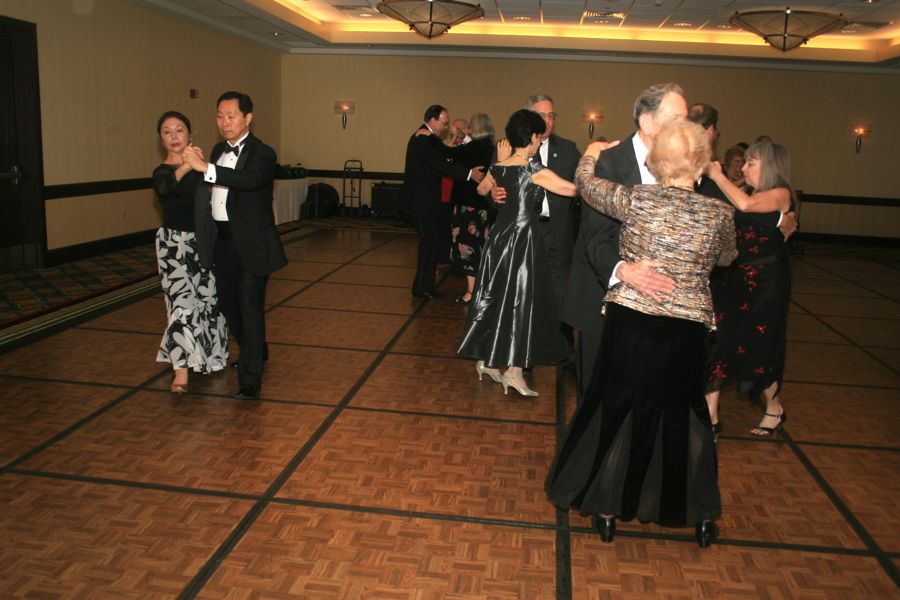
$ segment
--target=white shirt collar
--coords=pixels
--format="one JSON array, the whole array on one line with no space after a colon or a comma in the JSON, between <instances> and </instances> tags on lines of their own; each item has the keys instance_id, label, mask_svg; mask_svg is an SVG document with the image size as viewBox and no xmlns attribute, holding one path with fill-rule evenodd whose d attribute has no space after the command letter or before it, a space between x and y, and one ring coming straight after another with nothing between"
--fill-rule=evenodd
<instances>
[{"instance_id":1,"label":"white shirt collar","mask_svg":"<svg viewBox=\"0 0 900 600\"><path fill-rule=\"evenodd\" d=\"M231 144L231 142L227 142L230 146L234 147L238 147L242 144L243 144L246 139L249 135L249 130L245 135L240 138L235 144Z\"/></svg>"},{"instance_id":2,"label":"white shirt collar","mask_svg":"<svg viewBox=\"0 0 900 600\"><path fill-rule=\"evenodd\" d=\"M656 179L650 172L646 165L646 161L649 151L638 131L636 132L632 139L636 159L641 175L641 183L646 184L656 184Z\"/></svg>"}]
</instances>

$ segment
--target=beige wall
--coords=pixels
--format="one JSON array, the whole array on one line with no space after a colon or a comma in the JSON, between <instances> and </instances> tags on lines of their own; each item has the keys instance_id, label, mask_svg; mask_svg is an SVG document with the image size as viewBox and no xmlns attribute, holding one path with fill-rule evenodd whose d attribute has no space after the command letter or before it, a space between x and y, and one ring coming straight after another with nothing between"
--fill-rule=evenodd
<instances>
[{"instance_id":1,"label":"beige wall","mask_svg":"<svg viewBox=\"0 0 900 600\"><path fill-rule=\"evenodd\" d=\"M0 14L37 24L45 185L148 177L163 157L155 132L156 119L165 109L181 110L193 121L196 143L208 151L218 140L215 124L215 98L228 88L249 92L255 103L254 131L277 150L280 142L281 85L280 60L278 52L120 0L0 0ZM48 245L50 249L145 230L160 224L152 194L125 193L47 201ZM199 89L200 99L189 99L189 88ZM88 9L84 15L74 13L82 7Z\"/></svg>"},{"instance_id":2,"label":"beige wall","mask_svg":"<svg viewBox=\"0 0 900 600\"><path fill-rule=\"evenodd\" d=\"M197 144L208 150L218 139L214 122L214 99L224 89L242 89L254 96L255 108L254 132L278 150L280 163L301 163L313 169L341 169L346 159L361 159L367 171L402 171L406 141L427 105L437 101L451 108L451 116L467 116L476 111L489 112L499 130L528 94L543 90L557 98L558 132L585 147L587 125L580 123L581 108L601 108L606 115L597 133L616 139L632 132L631 105L638 92L652 82L677 80L685 87L689 100L712 102L722 112L720 153L730 144L766 133L785 143L793 155L795 184L806 193L897 198L900 182L894 146L900 132L894 106L900 95L900 77L894 75L548 60L320 55L288 55L121 0L0 0L0 15L37 23L45 174L46 185L147 177L162 156L154 131L156 118L165 109L181 110L193 119ZM131 192L47 201L48 246L52 249L153 228L160 222L152 195ZM872 125L874 133L857 156L847 128L858 122ZM345 131L333 111L334 100L356 100L356 110ZM199 100L188 98L188 89L199 88ZM362 201L367 202L370 182L365 182ZM79 7L89 7L85 15L72 12Z\"/></svg>"},{"instance_id":3,"label":"beige wall","mask_svg":"<svg viewBox=\"0 0 900 600\"><path fill-rule=\"evenodd\" d=\"M282 59L282 160L302 163L309 168L340 169L346 159L361 159L367 171L402 171L406 139L419 123L427 105L440 102L450 109L451 117L466 117L477 111L488 112L498 130L529 94L541 91L554 96L560 116L557 132L575 141L583 149L587 142L587 126L580 122L581 108L602 108L605 117L596 135L618 138L633 132L632 101L642 89L655 82L678 81L685 89L689 101L709 102L720 110L722 135L719 151L740 140L751 142L763 132L784 143L792 154L796 186L808 193L897 198L900 194L900 170L896 166L896 140L900 138L900 121L895 114L900 91L900 77L893 75L838 73L751 68L630 64L570 61L369 56L286 55ZM872 125L874 133L857 156L847 129L858 122ZM356 115L350 116L347 130L340 129L339 116L333 114L334 100L356 100Z\"/></svg>"}]
</instances>

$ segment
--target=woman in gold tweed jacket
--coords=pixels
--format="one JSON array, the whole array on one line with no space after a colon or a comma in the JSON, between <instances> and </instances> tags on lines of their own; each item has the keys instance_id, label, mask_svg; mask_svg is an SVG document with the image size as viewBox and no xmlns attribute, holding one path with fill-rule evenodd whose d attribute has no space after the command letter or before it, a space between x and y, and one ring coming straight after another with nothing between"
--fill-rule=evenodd
<instances>
[{"instance_id":1,"label":"woman in gold tweed jacket","mask_svg":"<svg viewBox=\"0 0 900 600\"><path fill-rule=\"evenodd\" d=\"M657 259L665 264L660 270L675 280L675 290L666 297L651 297L621 282L606 295L604 306L606 316L597 363L588 392L570 424L547 479L547 492L556 505L596 516L595 525L606 543L614 538L616 519L656 522L666 526L695 526L700 547L706 547L718 533L713 521L721 513L714 440L704 394L708 331L714 326L708 274L715 264L726 265L736 258L733 207L694 192L693 184L710 161L710 150L701 126L681 120L667 124L657 135L646 164L660 184L628 187L594 177L594 164L605 144L590 144L576 171L576 181L584 203L621 221L620 252L623 260Z\"/></svg>"}]
</instances>

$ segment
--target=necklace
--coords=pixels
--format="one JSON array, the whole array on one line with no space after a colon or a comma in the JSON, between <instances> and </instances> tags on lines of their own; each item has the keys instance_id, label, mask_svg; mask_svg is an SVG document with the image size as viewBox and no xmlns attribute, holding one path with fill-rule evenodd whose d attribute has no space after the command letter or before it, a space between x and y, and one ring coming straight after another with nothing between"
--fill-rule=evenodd
<instances>
[{"instance_id":1,"label":"necklace","mask_svg":"<svg viewBox=\"0 0 900 600\"><path fill-rule=\"evenodd\" d=\"M528 159L527 153L524 155L522 155L515 153L514 152L512 156L520 158L527 161Z\"/></svg>"}]
</instances>

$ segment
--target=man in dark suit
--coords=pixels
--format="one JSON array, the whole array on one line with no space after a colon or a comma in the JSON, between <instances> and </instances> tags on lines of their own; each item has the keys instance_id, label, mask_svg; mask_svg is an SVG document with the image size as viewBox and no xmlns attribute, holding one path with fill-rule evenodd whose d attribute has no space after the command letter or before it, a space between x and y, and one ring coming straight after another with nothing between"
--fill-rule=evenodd
<instances>
[{"instance_id":1,"label":"man in dark suit","mask_svg":"<svg viewBox=\"0 0 900 600\"><path fill-rule=\"evenodd\" d=\"M440 230L441 192L441 177L446 176L465 181L469 179L480 181L483 177L483 170L480 166L470 169L451 163L448 150L439 138L449 125L449 117L447 109L439 105L432 105L424 113L424 124L409 138L405 160L404 181L400 196L401 208L413 217L420 237L415 278L412 287L413 296L428 299L436 299L442 296L435 288L435 274L438 251L449 252L449 248L439 248L446 235Z\"/></svg>"},{"instance_id":2,"label":"man in dark suit","mask_svg":"<svg viewBox=\"0 0 900 600\"><path fill-rule=\"evenodd\" d=\"M550 267L554 291L558 307L562 307L567 287L567 270L571 262L575 236L572 213L573 199L546 191L538 219L538 229L542 234L547 260ZM535 112L542 117L546 125L546 129L536 157L540 157L541 163L565 180L573 181L576 167L581 155L574 142L555 135L553 131L557 116L552 98L544 94L536 94L527 99L526 108Z\"/></svg>"},{"instance_id":3,"label":"man in dark suit","mask_svg":"<svg viewBox=\"0 0 900 600\"><path fill-rule=\"evenodd\" d=\"M207 164L198 148L190 147L184 153L185 159L193 169L205 174L205 180L213 188L197 202L203 217L196 222L201 256L212 257L220 308L224 314L231 334L236 338L240 349L238 368L239 391L234 396L239 399L258 398L267 350L265 335L265 290L269 274L286 265L287 261L275 224L273 209L273 182L277 161L275 151L250 133L253 110L252 100L246 94L231 91L221 95L217 103L217 127L224 140L214 147Z\"/></svg>"},{"instance_id":4,"label":"man in dark suit","mask_svg":"<svg viewBox=\"0 0 900 600\"><path fill-rule=\"evenodd\" d=\"M586 392L597 356L603 327L602 304L607 290L622 281L658 299L674 290L674 280L653 270L662 263L650 260L629 263L622 261L618 251L619 222L585 206L581 216L580 232L575 248L567 295L560 318L580 331L576 363L580 401ZM687 106L682 89L677 84L657 84L643 91L635 102L633 114L638 130L615 147L603 151L595 169L595 175L625 185L648 184L657 183L644 163L653 139L666 121L687 116Z\"/></svg>"}]
</instances>

